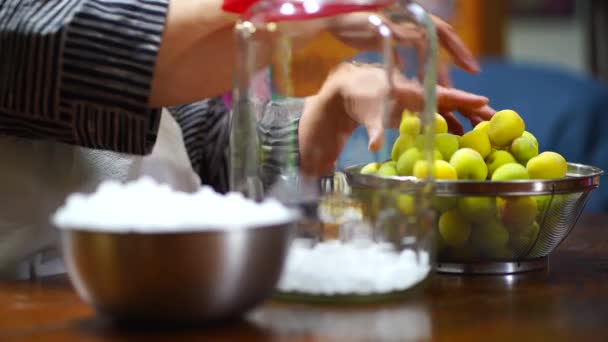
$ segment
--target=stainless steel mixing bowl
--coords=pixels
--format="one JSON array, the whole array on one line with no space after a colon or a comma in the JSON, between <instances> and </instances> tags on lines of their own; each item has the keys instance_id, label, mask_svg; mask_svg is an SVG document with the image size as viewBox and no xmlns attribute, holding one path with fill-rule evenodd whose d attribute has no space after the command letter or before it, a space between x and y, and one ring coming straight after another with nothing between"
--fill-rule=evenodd
<instances>
[{"instance_id":1,"label":"stainless steel mixing bowl","mask_svg":"<svg viewBox=\"0 0 608 342\"><path fill-rule=\"evenodd\" d=\"M259 228L196 232L143 234L139 233L112 233L73 229L62 231L62 248L70 279L81 297L97 309L99 313L118 320L171 321L216 320L240 315L260 303L269 296L277 283L286 257L291 226L286 224Z\"/></svg>"},{"instance_id":2,"label":"stainless steel mixing bowl","mask_svg":"<svg viewBox=\"0 0 608 342\"><path fill-rule=\"evenodd\" d=\"M506 181L502 182L488 181L457 181L437 180L434 186L435 190L432 205L438 217L448 211L463 209L458 205L464 199L488 200L490 204L499 201L508 201L512 204L502 214L502 223L509 226L508 248L496 249L492 240L497 236L490 236L482 230L497 218L493 207L489 209L493 217L485 217L483 210L471 212L468 216L477 216L475 220L468 218L474 227L464 246L455 247L444 244L437 230L435 267L438 272L450 273L507 274L540 269L547 266L549 256L574 228L593 190L599 186L599 180L604 170L588 165L568 163L567 176L559 179ZM347 168L346 173L354 195L363 198L373 198L373 194L380 189L392 189L398 194L407 194L416 197L416 190L423 184L413 177L382 177L360 173L361 165ZM518 219L531 213L533 222L517 223ZM517 205L517 201L532 202L533 211L527 212L532 207ZM509 218L513 222L506 222L505 218ZM438 231L438 221L435 225Z\"/></svg>"}]
</instances>

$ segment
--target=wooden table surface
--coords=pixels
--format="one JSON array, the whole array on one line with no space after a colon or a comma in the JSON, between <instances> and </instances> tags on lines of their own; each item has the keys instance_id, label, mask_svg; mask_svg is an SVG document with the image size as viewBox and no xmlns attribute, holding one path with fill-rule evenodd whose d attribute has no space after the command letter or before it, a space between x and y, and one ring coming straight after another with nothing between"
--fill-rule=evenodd
<instances>
[{"instance_id":1,"label":"wooden table surface","mask_svg":"<svg viewBox=\"0 0 608 342\"><path fill-rule=\"evenodd\" d=\"M574 231L552 256L550 270L515 276L470 276L432 275L421 295L390 304L358 306L297 305L281 303L267 303L240 320L219 325L184 329L119 327L96 316L93 311L78 298L65 277L56 277L34 282L0 282L0 341L250 341L379 341L438 340L461 341L481 340L556 341L608 341L608 215L582 217Z\"/></svg>"}]
</instances>

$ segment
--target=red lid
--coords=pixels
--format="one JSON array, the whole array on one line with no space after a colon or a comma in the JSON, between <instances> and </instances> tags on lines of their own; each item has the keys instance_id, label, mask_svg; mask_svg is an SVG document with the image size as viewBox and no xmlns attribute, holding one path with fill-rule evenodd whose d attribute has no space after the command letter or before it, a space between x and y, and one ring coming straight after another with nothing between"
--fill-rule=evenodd
<instances>
[{"instance_id":1,"label":"red lid","mask_svg":"<svg viewBox=\"0 0 608 342\"><path fill-rule=\"evenodd\" d=\"M244 13L247 9L258 1L259 0L223 0L222 9L227 12L237 13L240 14Z\"/></svg>"},{"instance_id":2,"label":"red lid","mask_svg":"<svg viewBox=\"0 0 608 342\"><path fill-rule=\"evenodd\" d=\"M294 1L290 3L293 5L294 12L289 14L284 14L277 8L272 8L268 9L264 16L265 21L297 20L304 19L311 19L317 17L324 17L357 11L374 10L385 6L393 0L378 0L358 3L350 0L337 1L328 2L324 5L322 10L318 10L310 12L305 8L305 4L301 1ZM222 9L227 12L242 14L246 13L248 9L261 0L223 0Z\"/></svg>"}]
</instances>

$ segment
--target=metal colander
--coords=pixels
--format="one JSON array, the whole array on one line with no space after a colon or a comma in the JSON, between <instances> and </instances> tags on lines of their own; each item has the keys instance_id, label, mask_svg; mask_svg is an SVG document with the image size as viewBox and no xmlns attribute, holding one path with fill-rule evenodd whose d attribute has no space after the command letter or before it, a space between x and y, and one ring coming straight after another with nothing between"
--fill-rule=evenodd
<instances>
[{"instance_id":1,"label":"metal colander","mask_svg":"<svg viewBox=\"0 0 608 342\"><path fill-rule=\"evenodd\" d=\"M482 181L435 181L434 209L436 213L435 230L436 252L435 261L436 271L454 273L507 274L543 268L547 265L549 255L567 236L574 227L586 204L592 191L599 186L599 177L604 173L601 169L591 166L569 163L567 177L559 179L498 182ZM361 165L346 169L347 181L353 193L361 198L367 193L389 188L399 194L412 194L415 198L421 182L413 177L384 177L360 174ZM440 224L441 217L448 211L458 211L462 224L450 224L448 220ZM468 227L468 235L444 234L459 227ZM446 241L445 236L457 238Z\"/></svg>"}]
</instances>

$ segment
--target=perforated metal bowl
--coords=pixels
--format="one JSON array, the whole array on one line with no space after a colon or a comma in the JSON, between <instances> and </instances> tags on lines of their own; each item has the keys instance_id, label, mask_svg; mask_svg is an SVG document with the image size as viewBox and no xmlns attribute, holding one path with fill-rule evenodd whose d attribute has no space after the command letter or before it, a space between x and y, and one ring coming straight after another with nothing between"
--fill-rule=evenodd
<instances>
[{"instance_id":1,"label":"perforated metal bowl","mask_svg":"<svg viewBox=\"0 0 608 342\"><path fill-rule=\"evenodd\" d=\"M436 181L433 205L436 212L436 247L435 265L438 272L455 273L505 274L529 271L546 267L549 255L567 236L574 227L586 204L592 191L598 187L603 170L592 166L569 163L567 177L553 180L534 180L499 182L481 181ZM346 175L354 196L365 198L372 191L390 188L400 195L407 194L415 195L420 181L412 177L384 177L360 174L361 165L347 168ZM469 229L464 228L455 230L464 233L448 242L447 233L439 229L451 230L455 225L445 220L441 226L439 220L447 211L458 211L454 215L464 219Z\"/></svg>"}]
</instances>

